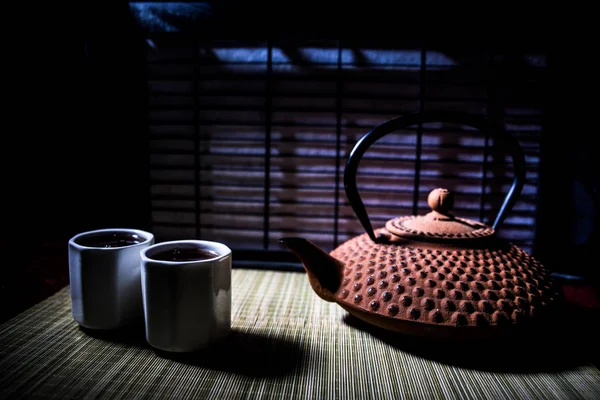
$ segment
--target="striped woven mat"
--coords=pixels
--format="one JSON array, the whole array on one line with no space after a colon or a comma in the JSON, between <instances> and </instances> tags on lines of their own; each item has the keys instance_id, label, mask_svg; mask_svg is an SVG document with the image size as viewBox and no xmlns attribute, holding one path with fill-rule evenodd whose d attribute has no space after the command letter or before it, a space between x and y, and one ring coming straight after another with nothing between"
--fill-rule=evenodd
<instances>
[{"instance_id":1,"label":"striped woven mat","mask_svg":"<svg viewBox=\"0 0 600 400\"><path fill-rule=\"evenodd\" d=\"M146 344L142 331L105 335L81 330L71 317L68 287L55 295L0 326L0 398L198 398L349 399L452 398L497 399L564 398L600 398L600 371L589 362L546 353L545 359L532 350L518 351L503 350L504 362L485 344L465 343L455 348L449 345L434 345L369 329L348 316L338 305L322 301L312 291L303 273L245 270L233 270L232 333L222 344L202 353L174 357L155 352Z\"/></svg>"}]
</instances>

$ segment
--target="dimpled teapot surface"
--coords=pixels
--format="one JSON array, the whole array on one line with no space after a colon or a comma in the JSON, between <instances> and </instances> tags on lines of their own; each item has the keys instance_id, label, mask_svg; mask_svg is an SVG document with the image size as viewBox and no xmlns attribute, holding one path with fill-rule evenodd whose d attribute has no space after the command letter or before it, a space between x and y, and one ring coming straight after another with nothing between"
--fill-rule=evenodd
<instances>
[{"instance_id":1,"label":"dimpled teapot surface","mask_svg":"<svg viewBox=\"0 0 600 400\"><path fill-rule=\"evenodd\" d=\"M356 174L359 160L370 145L387 133L421 122L441 120L467 124L483 131L489 126L486 119L469 116L434 112L415 114L390 121L377 127L360 140L351 153L346 166L344 181L347 196L366 233L351 239L328 254L301 237L280 239L303 263L313 290L325 300L337 303L353 315L369 323L388 330L419 335L474 337L512 332L518 328L532 326L534 321L542 321L562 296L547 270L532 256L510 242L497 237L496 228L517 200L525 179L524 158L518 142L497 127L510 151L514 163L515 178L493 226L455 216L451 213L455 197L450 190L439 188L431 191L427 200L432 211L424 215L401 216L390 220L383 227L373 230L356 186Z\"/></svg>"},{"instance_id":2,"label":"dimpled teapot surface","mask_svg":"<svg viewBox=\"0 0 600 400\"><path fill-rule=\"evenodd\" d=\"M533 317L544 310L558 295L548 272L532 257L514 245L500 243L479 248L464 248L425 243L408 244L400 238L395 239L385 227L375 233L388 237L389 245L379 245L372 242L366 233L353 239L334 250L330 255L344 263L342 283L334 295L344 305L384 317L449 326L479 326L515 324ZM475 237L493 233L492 228L484 228ZM401 224L402 219L398 219L387 225ZM418 234L408 231L412 235Z\"/></svg>"}]
</instances>

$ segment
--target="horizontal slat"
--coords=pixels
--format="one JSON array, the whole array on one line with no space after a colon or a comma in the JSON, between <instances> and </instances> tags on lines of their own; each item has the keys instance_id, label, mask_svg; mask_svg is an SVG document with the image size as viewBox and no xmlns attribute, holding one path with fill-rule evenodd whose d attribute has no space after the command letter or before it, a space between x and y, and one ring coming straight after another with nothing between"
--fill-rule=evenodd
<instances>
[{"instance_id":1,"label":"horizontal slat","mask_svg":"<svg viewBox=\"0 0 600 400\"><path fill-rule=\"evenodd\" d=\"M337 77L343 78L345 84L360 82L379 84L409 84L419 81L419 67L414 65L382 67L375 65L365 67L359 66L345 65L339 70L330 66L309 65L301 69L291 65L282 64L278 65L274 64L271 76L273 80L299 81L304 79L316 81L329 82ZM176 62L172 63L150 64L148 70L149 78L153 80L165 80L182 81L191 80L196 77L204 81L217 79L224 82L259 81L263 79L267 73L267 63L246 64L226 63L210 64L204 63L200 60L197 64L197 73ZM445 84L453 84L468 87L476 87L487 86L494 77L485 66L473 67L459 65L452 68L426 68L428 85ZM530 81L522 81L523 85L531 87L535 85L537 80L542 80L545 76L544 70L533 68L527 71L530 75Z\"/></svg>"},{"instance_id":2,"label":"horizontal slat","mask_svg":"<svg viewBox=\"0 0 600 400\"><path fill-rule=\"evenodd\" d=\"M367 110L383 113L387 110L400 110L404 109L413 102L418 100L418 94L404 91L405 85L401 87L391 87L387 84L383 85L389 92L373 95L373 88L365 93L348 90L345 86L341 94L342 112L347 113L359 113ZM321 92L312 92L306 88L303 92L280 92L276 85L272 94L273 109L284 111L292 109L302 112L335 112L336 95L334 86L328 90L321 88ZM252 93L236 92L205 91L202 87L196 97L200 110L254 110L261 107L264 102L264 86ZM179 110L186 109L191 110L194 105L194 96L193 81L184 85L168 81L161 84L152 84L149 89L153 97L149 104L149 110ZM474 113L478 111L477 106L488 105L488 101L485 90L478 94L463 91L459 93L439 94L428 92L424 93L424 100L436 108L446 106L450 103L470 103ZM537 103L535 98L526 101L521 98L513 100L523 108ZM513 105L509 96L507 105ZM420 85L413 85L418 89ZM163 88L168 87L170 92Z\"/></svg>"},{"instance_id":3,"label":"horizontal slat","mask_svg":"<svg viewBox=\"0 0 600 400\"><path fill-rule=\"evenodd\" d=\"M296 235L300 236L317 234L326 237L331 235L331 221L327 219L323 219L313 218L309 220L297 218L272 216L272 229L269 233L279 232L279 237L287 235ZM247 232L252 232L263 233L262 216L246 216L242 217L225 214L213 215L215 214L207 214L203 221L203 229L217 228L231 230L241 230ZM534 238L529 229L523 229L522 225L515 226L508 223L503 223L503 232L510 232L514 235L510 239L519 240L526 240ZM186 228L193 227L196 223L191 219L184 219L163 221L159 213L154 221L154 225ZM364 232L357 221L351 220L345 220L341 222L341 232L351 237L360 234Z\"/></svg>"},{"instance_id":4,"label":"horizontal slat","mask_svg":"<svg viewBox=\"0 0 600 400\"><path fill-rule=\"evenodd\" d=\"M442 159L422 160L422 165L428 165L428 168L424 168L423 175L457 177L466 178L470 177L481 178L481 166L474 161L459 160L452 158ZM335 168L335 154L333 158L326 154L308 155L299 157L285 153L279 156L271 156L273 168L284 168L293 166L297 170L311 170L316 167L325 170L325 167ZM414 169L414 157L401 158L396 156L382 157L365 156L359 172L378 169L380 175L384 171L396 172L403 176L410 176L410 170ZM263 155L250 153L242 154L237 154L233 152L200 152L201 164L209 166L221 163L228 164L255 166L262 165ZM194 152L166 152L159 154L153 152L150 156L150 162L154 169L181 169L194 167ZM537 167L527 166L527 172L531 174L530 178L535 179ZM513 168L509 165L505 166L505 160L497 164L502 165L507 174L511 174ZM529 157L531 161L537 162L537 157ZM402 173L402 167L406 168L406 173ZM453 164L452 171L447 167Z\"/></svg>"},{"instance_id":5,"label":"horizontal slat","mask_svg":"<svg viewBox=\"0 0 600 400\"><path fill-rule=\"evenodd\" d=\"M335 203L331 190L308 189L294 190L274 188L270 198L270 207L277 203L293 205L331 205ZM250 204L262 203L264 195L264 188L246 188L242 190L233 186L228 188L216 188L200 189L201 194L199 200L218 202L236 202ZM363 201L367 207L402 208L408 209L412 203L412 194L406 193L371 192L370 195L363 195ZM193 186L160 186L152 185L152 198L158 200L191 200L195 199ZM479 210L480 205L478 196L473 196L470 201L465 197L455 206L456 212ZM536 205L536 199L522 195L518 203L514 205L514 210L527 210L534 213ZM417 204L423 212L430 211L424 199ZM493 196L488 194L486 198L498 197L502 198L504 193Z\"/></svg>"},{"instance_id":6,"label":"horizontal slat","mask_svg":"<svg viewBox=\"0 0 600 400\"><path fill-rule=\"evenodd\" d=\"M199 120L201 128L201 136L205 140L211 139L242 138L249 140L259 140L264 139L265 129L264 124L247 125L223 124L208 125ZM446 124L424 124L422 132L424 136L424 143L434 140L438 143L442 141L453 140L464 138L483 138L482 134L478 131L464 127L459 127ZM539 145L539 138L541 131L541 126L530 120L532 116L506 117L505 129L525 144L529 143ZM271 125L271 135L284 141L287 136L297 137L298 135L316 138L326 137L330 139L335 139L335 127L309 126L294 126L286 125ZM193 137L193 124L178 124L170 126L165 124L150 125L149 132L153 138L169 138L170 136ZM414 139L406 143L407 138L414 138L416 127L401 129L382 138L376 143L391 143L396 144L409 143L414 144ZM342 134L356 141L374 127L367 129L342 123Z\"/></svg>"},{"instance_id":7,"label":"horizontal slat","mask_svg":"<svg viewBox=\"0 0 600 400\"><path fill-rule=\"evenodd\" d=\"M425 182L429 182L429 186L435 186L441 176L444 183L449 182L449 187L456 187L457 183L453 183L453 180L460 180L465 182L476 181L471 184L477 185L481 180L481 174L450 173L446 170L437 172L424 169L421 179ZM271 175L276 177L280 174L293 174L292 176L299 179L305 174L323 177L330 176L335 180L335 166L328 167L309 165L300 165L296 167L273 168ZM248 173L256 174L257 172L264 174L264 167L259 163L249 165L245 164L235 165L231 163L222 165L211 163L198 169L201 173L238 173L239 179L245 179L243 174ZM387 180L392 179L400 184L402 183L401 179L414 178L414 163L404 169L393 167L386 168L385 178L383 177L380 169L376 168L362 167L358 176ZM154 164L151 168L151 173L189 173L195 170L193 166L168 165ZM537 167L531 167L527 174L526 184L537 185ZM503 178L507 183L513 176L507 168ZM495 179L503 179L496 175ZM281 179L290 179L285 176Z\"/></svg>"},{"instance_id":8,"label":"horizontal slat","mask_svg":"<svg viewBox=\"0 0 600 400\"><path fill-rule=\"evenodd\" d=\"M270 204L270 215L280 217L292 217L307 220L315 218L329 219L331 226L335 218L333 204L326 205L304 204L292 205L278 202ZM211 201L205 200L200 202L200 211L203 213L217 215L223 214L247 216L263 216L263 203L220 202L214 205ZM167 216L163 220L177 219L177 215L187 215L187 218L195 215L195 205L193 201L169 200L153 201L153 210L159 215ZM409 207L386 208L369 206L370 220L382 223L399 216L410 214ZM512 210L506 221L512 220L514 225L518 225L522 220L531 223L535 213L531 210L524 211ZM460 208L454 211L462 217L478 220L479 210ZM341 208L339 216L342 220L352 220L357 218L350 207L346 205ZM487 213L491 216L498 210L487 203L485 208ZM185 204L182 206L173 206L172 204ZM159 204L167 204L165 206Z\"/></svg>"},{"instance_id":9,"label":"horizontal slat","mask_svg":"<svg viewBox=\"0 0 600 400\"><path fill-rule=\"evenodd\" d=\"M149 122L153 130L160 130L164 131L168 129L183 130L191 128L193 121L187 118L194 113L190 111L177 114L183 119L175 119L168 115L149 116ZM205 118L198 120L198 125L204 129L204 127L217 126L223 127L244 126L251 128L264 128L264 122L255 121L248 119L244 119L245 113L238 112L237 116L230 119L220 118L221 119ZM405 114L414 112L414 110L399 110L395 114L387 119L381 116L377 116L376 123L372 124L366 124L359 120L342 121L342 128L361 129L365 134L375 126L388 120ZM288 128L311 129L334 129L336 125L331 123L319 123L311 121L299 121L295 123L282 121L277 121L272 124L272 128ZM525 135L529 136L539 133L540 129L539 125L508 125L504 128L516 136Z\"/></svg>"},{"instance_id":10,"label":"horizontal slat","mask_svg":"<svg viewBox=\"0 0 600 400\"><path fill-rule=\"evenodd\" d=\"M238 157L264 157L266 150L260 143L232 142L221 143L212 142L209 150L197 152L189 146L184 147L168 146L152 149L150 154L158 156L165 155L181 156L197 154L201 157L210 156L215 157L222 156L227 157L231 156ZM424 148L420 160L423 164L428 163L453 164L474 164L481 168L485 156L468 147L460 153L454 152L459 146L442 146L438 149ZM286 143L279 143L270 148L270 153L273 159L278 157L287 159L322 158L336 158L336 149L334 144L327 144L323 143L317 146L300 146L290 142ZM396 146L392 148L371 148L369 152L363 156L364 164L374 161L408 162L417 160L414 147L404 147ZM526 161L530 163L539 163L539 158L536 153L526 154ZM497 162L502 164L510 160L497 160ZM488 160L493 161L493 155L488 155Z\"/></svg>"},{"instance_id":11,"label":"horizontal slat","mask_svg":"<svg viewBox=\"0 0 600 400\"><path fill-rule=\"evenodd\" d=\"M390 119L398 115L398 111L416 108L417 98L408 97L403 99L396 99L372 100L368 103L363 100L345 99L340 111L344 114L345 125L349 123L348 119L359 117L364 118L364 114L385 115ZM336 112L335 99L313 99L312 103L309 99L273 99L271 111L276 115L280 114L285 115L290 112L297 113L301 116L310 118L324 114L333 114L329 117L334 117ZM199 98L199 113L201 117L210 112L264 112L264 99L252 97L246 97L242 99L222 98ZM443 110L467 112L474 114L485 114L487 102L474 99L455 101L446 99L442 100L429 100L430 110ZM193 115L194 106L190 105L168 105L150 106L150 116L157 120L171 119L175 116L182 116L189 118ZM460 107L460 110L452 110L456 107Z\"/></svg>"},{"instance_id":12,"label":"horizontal slat","mask_svg":"<svg viewBox=\"0 0 600 400\"><path fill-rule=\"evenodd\" d=\"M240 190L264 187L264 175L263 171L250 172L241 176L241 174L214 174L213 171L208 170L200 174L200 181L201 191L205 188L240 188ZM297 174L273 174L270 179L271 187L286 190L309 189L333 189L335 184L335 177L330 175L314 175L310 173L301 173ZM412 185L415 180L411 177L391 180L387 177L378 176L367 180L358 175L357 182L361 192L383 192L392 194L403 193L413 193ZM462 180L456 180L437 178L426 178L421 180L420 191L426 197L431 189L441 186L451 188L458 198L467 195L480 193L482 189L482 184L466 183ZM196 183L196 176L192 170L184 171L152 171L153 185L167 187L175 187L192 185ZM506 178L501 179L489 179L485 186L485 191L489 196L507 191L512 183L512 179ZM526 183L522 190L522 198L535 198L537 191L535 183Z\"/></svg>"},{"instance_id":13,"label":"horizontal slat","mask_svg":"<svg viewBox=\"0 0 600 400\"><path fill-rule=\"evenodd\" d=\"M246 104L253 105L264 101L266 84L261 81L253 90L245 86L241 88L237 85L231 85L231 88L222 88L200 87L197 97L201 104L232 104ZM150 109L161 107L168 109L175 109L183 107L193 107L194 101L193 80L184 85L173 81L156 81L150 85L149 89L152 96L149 100ZM295 101L301 103L312 99L318 102L323 101L326 107L334 108L331 104L337 97L334 86L327 89L322 88L322 83L317 83L318 91L309 89L310 85L303 86L297 91L283 90L276 85L272 90L273 99L283 106L295 105ZM353 108L358 108L365 104L376 102L386 102L414 100L418 100L418 93L402 91L396 91L390 90L390 94L366 90L362 92L350 91L345 85L340 92L342 107ZM425 92L425 101L467 101L486 104L488 100L486 94L468 95L468 91L462 89L460 93L451 93L438 95ZM537 109L535 101L528 104L520 99L518 106L508 104L504 115L519 118L525 118L530 117L539 118L541 110ZM383 108L389 108L384 104Z\"/></svg>"},{"instance_id":14,"label":"horizontal slat","mask_svg":"<svg viewBox=\"0 0 600 400\"><path fill-rule=\"evenodd\" d=\"M451 140L440 141L435 138L429 141L427 135L423 135L422 150L429 154L431 159L445 154L447 159L456 156L466 155L470 158L474 156L483 157L483 150L485 146L485 137L462 137L455 141ZM278 150L282 149L295 152L295 155L302 155L302 151L312 150L316 148L335 151L336 145L336 138L320 138L304 137L298 135L292 138L278 138L271 146L271 154L276 155ZM169 152L173 154L196 154L194 149L195 141L189 137L179 137L173 136L165 138L157 138L152 136L150 140L150 152L156 154L165 154ZM262 147L261 151L264 155L265 137L247 138L229 138L217 137L213 138L203 137L199 142L200 147L213 149L217 150L221 148L237 149L251 147ZM386 145L387 141L382 141L372 146L366 154L367 158L378 153L386 154L399 152L406 153L404 158L412 160L416 158L410 156L411 151L414 155L415 145L392 144ZM529 142L527 146L522 146L525 156L536 156L540 153L539 145ZM345 144L342 149L344 159L353 145ZM411 142L413 138L412 134L411 137L403 136L403 142ZM489 158L495 157L489 154ZM243 149L239 154L243 154Z\"/></svg>"},{"instance_id":15,"label":"horizontal slat","mask_svg":"<svg viewBox=\"0 0 600 400\"><path fill-rule=\"evenodd\" d=\"M485 146L485 136L479 132L445 129L437 131L427 130L423 132L422 141L422 148L459 150L482 154ZM219 126L208 126L200 130L200 145L228 145L232 147L238 144L251 146L260 145L264 146L265 140L264 130L259 127ZM289 145L311 147L336 144L336 135L331 128L321 128L317 129L286 127L272 127L271 135L272 147L279 147ZM171 127L155 127L150 131L151 149L169 149L184 150L194 148L194 134L192 130L183 126ZM368 153L379 148L399 148L406 147L415 149L416 144L416 135L414 131L398 131L382 138L372 146ZM519 141L526 155L539 153L539 131L532 131L527 133L519 133L511 132ZM341 140L344 146L343 150L347 151L367 132L359 129L343 127ZM492 149L495 143L491 139L488 144Z\"/></svg>"}]
</instances>

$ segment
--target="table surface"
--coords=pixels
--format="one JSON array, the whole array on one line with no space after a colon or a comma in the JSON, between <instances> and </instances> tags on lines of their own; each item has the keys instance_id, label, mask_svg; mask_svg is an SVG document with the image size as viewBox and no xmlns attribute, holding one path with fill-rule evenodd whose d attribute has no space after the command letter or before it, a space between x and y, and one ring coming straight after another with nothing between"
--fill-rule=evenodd
<instances>
[{"instance_id":1,"label":"table surface","mask_svg":"<svg viewBox=\"0 0 600 400\"><path fill-rule=\"evenodd\" d=\"M0 398L189 398L369 398L472 398L481 399L566 398L600 398L600 371L586 356L585 348L575 341L560 344L550 352L541 338L539 348L530 344L520 349L510 345L470 342L452 345L409 338L370 328L352 318L338 305L321 300L312 291L304 273L234 269L233 273L232 332L225 341L203 352L173 356L154 351L145 341L142 329L114 333L100 333L84 330L72 319L68 287L0 326Z\"/></svg>"}]
</instances>

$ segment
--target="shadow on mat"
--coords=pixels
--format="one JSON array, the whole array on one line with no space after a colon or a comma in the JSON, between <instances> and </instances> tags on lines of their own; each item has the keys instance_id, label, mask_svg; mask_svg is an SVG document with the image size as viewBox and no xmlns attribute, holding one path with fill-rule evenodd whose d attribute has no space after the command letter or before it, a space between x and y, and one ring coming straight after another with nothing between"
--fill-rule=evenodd
<instances>
[{"instance_id":1,"label":"shadow on mat","mask_svg":"<svg viewBox=\"0 0 600 400\"><path fill-rule=\"evenodd\" d=\"M249 376L280 376L293 373L304 358L305 354L299 343L281 337L269 336L258 333L243 332L233 328L229 335L221 341L212 345L208 348L199 351L187 353L177 353L167 352L153 348L147 343L143 326L135 326L135 327L123 330L106 331L92 330L80 327L81 330L90 336L99 339L138 347L151 348L158 356L186 364ZM312 359L317 355L311 354Z\"/></svg>"},{"instance_id":2,"label":"shadow on mat","mask_svg":"<svg viewBox=\"0 0 600 400\"><path fill-rule=\"evenodd\" d=\"M292 374L301 363L305 355L299 343L284 338L269 336L258 333L250 333L232 329L228 337L206 349L190 353L172 353L159 350L155 350L156 354L162 357L186 364L249 376L261 377L268 376L280 376ZM311 359L316 355L312 354Z\"/></svg>"},{"instance_id":3,"label":"shadow on mat","mask_svg":"<svg viewBox=\"0 0 600 400\"><path fill-rule=\"evenodd\" d=\"M598 330L594 325L600 316L598 310L570 307L564 311L566 316L555 320L554 323L529 332L525 335L515 336L503 339L491 339L463 340L456 338L449 340L435 340L409 336L391 332L368 324L348 313L342 320L348 325L366 332L378 339L400 350L422 358L454 366L493 372L522 373L555 372L573 369L591 363L598 365L598 348L597 344Z\"/></svg>"}]
</instances>

